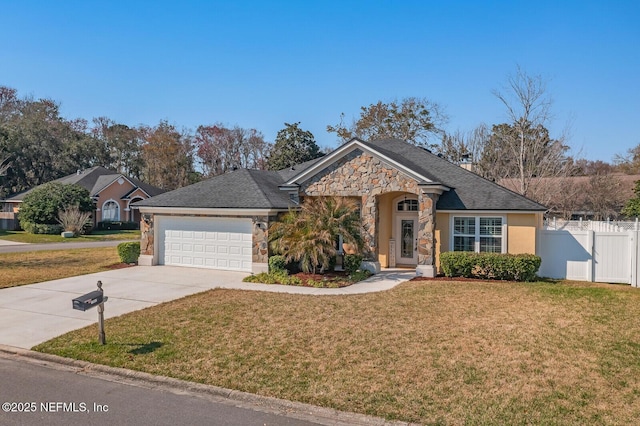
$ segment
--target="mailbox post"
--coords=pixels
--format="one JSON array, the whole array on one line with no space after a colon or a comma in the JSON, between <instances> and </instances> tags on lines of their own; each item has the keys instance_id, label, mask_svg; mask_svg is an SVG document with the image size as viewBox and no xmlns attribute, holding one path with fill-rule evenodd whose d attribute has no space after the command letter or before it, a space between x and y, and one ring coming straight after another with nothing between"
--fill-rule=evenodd
<instances>
[{"instance_id":1,"label":"mailbox post","mask_svg":"<svg viewBox=\"0 0 640 426\"><path fill-rule=\"evenodd\" d=\"M98 305L98 318L99 336L99 340L101 345L106 345L106 337L104 329L104 303L106 300L106 298L103 298L103 302ZM97 286L100 292L104 295L104 291L102 288L102 283L99 279L97 282Z\"/></svg>"},{"instance_id":2,"label":"mailbox post","mask_svg":"<svg viewBox=\"0 0 640 426\"><path fill-rule=\"evenodd\" d=\"M108 299L108 297L104 296L104 292L101 281L97 281L98 290L86 294L72 300L73 309L85 311L96 306L98 307L98 316L99 338L100 344L105 345L106 343L106 338L104 328L104 304Z\"/></svg>"}]
</instances>

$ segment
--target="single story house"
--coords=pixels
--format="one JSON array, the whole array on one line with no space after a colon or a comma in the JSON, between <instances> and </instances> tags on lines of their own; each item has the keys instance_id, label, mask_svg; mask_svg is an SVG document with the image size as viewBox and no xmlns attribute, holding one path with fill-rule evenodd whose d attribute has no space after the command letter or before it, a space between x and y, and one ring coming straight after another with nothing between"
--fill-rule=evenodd
<instances>
[{"instance_id":1,"label":"single story house","mask_svg":"<svg viewBox=\"0 0 640 426\"><path fill-rule=\"evenodd\" d=\"M164 190L100 166L80 171L53 181L64 184L76 184L88 190L95 203L95 210L93 214L94 226L103 221L140 222L139 211L131 209L131 203L145 199L165 192ZM11 213L15 217L25 196L35 188L28 190L6 198L3 202L3 209L5 213Z\"/></svg>"},{"instance_id":2,"label":"single story house","mask_svg":"<svg viewBox=\"0 0 640 426\"><path fill-rule=\"evenodd\" d=\"M366 141L353 139L321 158L280 171L238 170L135 203L142 216L141 255L138 263L145 265L161 264L255 272L268 270L268 227L282 213L298 207L305 197L324 196L352 197L359 201L369 266L373 269L400 266L415 268L419 275L432 276L436 275L440 252L457 250L514 253L536 253L536 229L541 229L545 207L445 160L425 149L397 139Z\"/></svg>"}]
</instances>

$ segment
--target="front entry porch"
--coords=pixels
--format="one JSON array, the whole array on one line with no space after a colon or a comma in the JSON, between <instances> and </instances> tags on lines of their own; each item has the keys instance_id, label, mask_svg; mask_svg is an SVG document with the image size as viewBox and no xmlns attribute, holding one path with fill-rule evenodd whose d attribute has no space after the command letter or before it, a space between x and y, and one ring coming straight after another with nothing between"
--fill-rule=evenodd
<instances>
[{"instance_id":1,"label":"front entry porch","mask_svg":"<svg viewBox=\"0 0 640 426\"><path fill-rule=\"evenodd\" d=\"M377 205L376 236L377 258L382 268L409 267L416 268L417 275L435 276L436 272L435 265L434 239L435 217L435 200L432 194L420 192L420 194L396 191L377 196Z\"/></svg>"}]
</instances>

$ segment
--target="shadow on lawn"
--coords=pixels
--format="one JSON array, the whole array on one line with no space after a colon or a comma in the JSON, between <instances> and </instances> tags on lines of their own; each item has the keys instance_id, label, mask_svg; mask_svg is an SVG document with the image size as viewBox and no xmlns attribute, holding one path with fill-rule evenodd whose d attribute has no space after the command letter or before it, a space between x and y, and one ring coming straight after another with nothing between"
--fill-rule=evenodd
<instances>
[{"instance_id":1,"label":"shadow on lawn","mask_svg":"<svg viewBox=\"0 0 640 426\"><path fill-rule=\"evenodd\" d=\"M149 354L162 347L164 343L154 341L149 343L143 344L123 344L123 346L138 346L135 348L130 350L129 353L134 355L138 355Z\"/></svg>"}]
</instances>

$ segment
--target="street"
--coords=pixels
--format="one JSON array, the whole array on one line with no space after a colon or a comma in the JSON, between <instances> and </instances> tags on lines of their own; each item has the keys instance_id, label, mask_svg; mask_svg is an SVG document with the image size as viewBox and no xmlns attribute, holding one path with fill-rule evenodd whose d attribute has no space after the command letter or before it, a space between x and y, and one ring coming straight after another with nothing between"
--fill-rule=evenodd
<instances>
[{"instance_id":1,"label":"street","mask_svg":"<svg viewBox=\"0 0 640 426\"><path fill-rule=\"evenodd\" d=\"M133 424L148 425L313 425L314 423L267 412L269 407L250 409L247 402L233 401L220 396L204 395L195 395L187 391L171 391L120 382L111 377L102 378L85 375L73 368L10 357L0 353L0 402L2 406L0 413L0 425L35 425L129 425Z\"/></svg>"}]
</instances>

